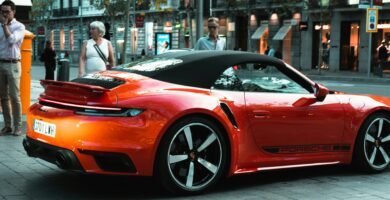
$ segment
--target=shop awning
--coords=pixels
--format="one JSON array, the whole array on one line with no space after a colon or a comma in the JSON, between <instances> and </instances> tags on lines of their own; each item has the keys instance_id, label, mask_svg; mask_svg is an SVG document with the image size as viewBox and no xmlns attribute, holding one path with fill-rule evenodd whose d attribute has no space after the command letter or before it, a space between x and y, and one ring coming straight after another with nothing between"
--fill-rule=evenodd
<instances>
[{"instance_id":1,"label":"shop awning","mask_svg":"<svg viewBox=\"0 0 390 200\"><path fill-rule=\"evenodd\" d=\"M284 39L290 30L291 29L291 25L290 24L288 25L283 25L278 31L273 38L273 40L284 40Z\"/></svg>"},{"instance_id":2,"label":"shop awning","mask_svg":"<svg viewBox=\"0 0 390 200\"><path fill-rule=\"evenodd\" d=\"M257 28L255 32L252 34L251 39L260 39L267 29L269 27L266 25L261 25L261 26Z\"/></svg>"},{"instance_id":3,"label":"shop awning","mask_svg":"<svg viewBox=\"0 0 390 200\"><path fill-rule=\"evenodd\" d=\"M16 6L32 6L32 4L31 0L12 0L12 2L14 2ZM3 3L4 0L0 0L0 4Z\"/></svg>"}]
</instances>

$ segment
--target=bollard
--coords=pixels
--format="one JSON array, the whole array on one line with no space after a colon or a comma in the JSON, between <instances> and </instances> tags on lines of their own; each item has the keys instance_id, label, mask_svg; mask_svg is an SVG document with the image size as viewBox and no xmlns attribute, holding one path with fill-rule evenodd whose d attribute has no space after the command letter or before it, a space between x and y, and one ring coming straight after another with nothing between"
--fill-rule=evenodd
<instances>
[{"instance_id":1,"label":"bollard","mask_svg":"<svg viewBox=\"0 0 390 200\"><path fill-rule=\"evenodd\" d=\"M59 61L59 65L57 71L57 81L69 81L69 59L60 59Z\"/></svg>"},{"instance_id":2,"label":"bollard","mask_svg":"<svg viewBox=\"0 0 390 200\"><path fill-rule=\"evenodd\" d=\"M32 61L32 40L34 39L35 35L32 33L26 30L25 32L24 39L21 45L21 66L22 70L21 71L20 88L20 92L22 108L22 114L26 114L30 105L30 100L31 78L30 73Z\"/></svg>"}]
</instances>

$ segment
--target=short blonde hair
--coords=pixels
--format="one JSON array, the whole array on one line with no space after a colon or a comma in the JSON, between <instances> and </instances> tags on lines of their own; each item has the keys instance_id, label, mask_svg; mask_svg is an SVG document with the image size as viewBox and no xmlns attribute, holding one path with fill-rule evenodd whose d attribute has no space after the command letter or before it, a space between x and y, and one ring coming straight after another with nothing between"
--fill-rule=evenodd
<instances>
[{"instance_id":1,"label":"short blonde hair","mask_svg":"<svg viewBox=\"0 0 390 200\"><path fill-rule=\"evenodd\" d=\"M99 21L94 21L90 24L90 28L97 28L100 34L100 36L104 36L105 34L105 27L103 22Z\"/></svg>"},{"instance_id":2,"label":"short blonde hair","mask_svg":"<svg viewBox=\"0 0 390 200\"><path fill-rule=\"evenodd\" d=\"M219 24L219 19L215 17L210 17L209 19L208 17L208 21L207 19L208 23L211 23L217 26L218 28Z\"/></svg>"}]
</instances>

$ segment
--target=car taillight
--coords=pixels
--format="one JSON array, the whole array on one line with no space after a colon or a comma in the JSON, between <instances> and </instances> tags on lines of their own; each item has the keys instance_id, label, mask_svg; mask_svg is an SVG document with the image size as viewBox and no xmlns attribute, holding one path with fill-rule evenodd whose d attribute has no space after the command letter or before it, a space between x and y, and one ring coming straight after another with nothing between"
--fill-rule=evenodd
<instances>
[{"instance_id":1,"label":"car taillight","mask_svg":"<svg viewBox=\"0 0 390 200\"><path fill-rule=\"evenodd\" d=\"M133 117L137 116L143 112L145 110L143 109L131 108L127 109L115 110L109 110L91 109L86 109L88 108L80 110L75 111L76 114L81 115L94 116L113 117Z\"/></svg>"}]
</instances>

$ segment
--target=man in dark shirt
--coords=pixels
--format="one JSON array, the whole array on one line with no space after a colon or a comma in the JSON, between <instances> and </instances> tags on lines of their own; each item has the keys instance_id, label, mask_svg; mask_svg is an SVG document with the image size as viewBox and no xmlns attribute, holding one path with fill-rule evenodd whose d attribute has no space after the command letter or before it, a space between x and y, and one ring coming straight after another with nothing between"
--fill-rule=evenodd
<instances>
[{"instance_id":1,"label":"man in dark shirt","mask_svg":"<svg viewBox=\"0 0 390 200\"><path fill-rule=\"evenodd\" d=\"M386 51L388 51L386 47L386 42L384 41L382 41L382 43L380 47L379 46L378 55L378 59L379 59L381 63L387 61L388 56L388 52Z\"/></svg>"}]
</instances>

